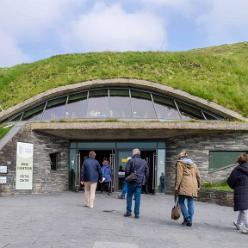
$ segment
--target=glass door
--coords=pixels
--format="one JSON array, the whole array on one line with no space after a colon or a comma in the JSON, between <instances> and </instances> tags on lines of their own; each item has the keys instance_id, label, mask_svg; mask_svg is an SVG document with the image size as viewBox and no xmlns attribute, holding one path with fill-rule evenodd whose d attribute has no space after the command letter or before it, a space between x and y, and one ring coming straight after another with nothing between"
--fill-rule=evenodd
<instances>
[{"instance_id":1,"label":"glass door","mask_svg":"<svg viewBox=\"0 0 248 248\"><path fill-rule=\"evenodd\" d=\"M131 151L127 150L119 150L118 153L118 158L116 168L116 181L117 185L116 190L120 191L121 190L122 190L123 185L125 178L125 168L128 161L128 158L131 157L132 154Z\"/></svg>"},{"instance_id":2,"label":"glass door","mask_svg":"<svg viewBox=\"0 0 248 248\"><path fill-rule=\"evenodd\" d=\"M112 179L111 188L111 192L115 191L116 187L117 189L116 174L116 157L113 149L111 155L110 153L110 157L109 159L112 171Z\"/></svg>"}]
</instances>

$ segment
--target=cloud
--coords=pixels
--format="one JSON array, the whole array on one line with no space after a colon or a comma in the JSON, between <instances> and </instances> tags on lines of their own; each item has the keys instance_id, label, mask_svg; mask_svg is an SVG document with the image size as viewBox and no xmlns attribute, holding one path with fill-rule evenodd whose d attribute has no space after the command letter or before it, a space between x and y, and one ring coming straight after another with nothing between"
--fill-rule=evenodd
<instances>
[{"instance_id":1,"label":"cloud","mask_svg":"<svg viewBox=\"0 0 248 248\"><path fill-rule=\"evenodd\" d=\"M105 51L109 50L114 51L141 50L160 50L165 48L166 44L166 30L162 19L154 14L145 10L133 12L132 13L124 11L122 7L118 4L108 6L104 4L96 4L91 11L86 14L81 15L78 19L70 24L68 28L68 33L62 36L65 51Z\"/></svg>"},{"instance_id":2,"label":"cloud","mask_svg":"<svg viewBox=\"0 0 248 248\"><path fill-rule=\"evenodd\" d=\"M217 43L238 42L236 41L248 40L248 17L247 13L248 7L248 1L246 0L226 1L228 0L212 0L209 10L204 14L198 17L197 21L198 25L206 31L205 33L206 39L212 42Z\"/></svg>"},{"instance_id":3,"label":"cloud","mask_svg":"<svg viewBox=\"0 0 248 248\"><path fill-rule=\"evenodd\" d=\"M14 64L21 63L29 61L29 57L25 54L22 51L11 37L4 33L0 31L0 66L10 66Z\"/></svg>"}]
</instances>

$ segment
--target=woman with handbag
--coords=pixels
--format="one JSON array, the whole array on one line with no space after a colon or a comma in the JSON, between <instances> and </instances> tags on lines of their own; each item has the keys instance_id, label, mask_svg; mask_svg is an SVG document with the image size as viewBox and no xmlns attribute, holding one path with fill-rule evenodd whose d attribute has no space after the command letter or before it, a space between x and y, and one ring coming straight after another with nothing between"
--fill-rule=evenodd
<instances>
[{"instance_id":1,"label":"woman with handbag","mask_svg":"<svg viewBox=\"0 0 248 248\"><path fill-rule=\"evenodd\" d=\"M182 224L188 226L192 226L193 217L194 213L194 198L198 197L198 192L200 188L200 174L196 164L188 157L188 154L186 150L182 150L184 151L180 152L177 158L176 169L176 181L175 192L177 196L178 194L178 200L181 211L184 218L184 220ZM187 201L187 206L185 205L185 201Z\"/></svg>"}]
</instances>

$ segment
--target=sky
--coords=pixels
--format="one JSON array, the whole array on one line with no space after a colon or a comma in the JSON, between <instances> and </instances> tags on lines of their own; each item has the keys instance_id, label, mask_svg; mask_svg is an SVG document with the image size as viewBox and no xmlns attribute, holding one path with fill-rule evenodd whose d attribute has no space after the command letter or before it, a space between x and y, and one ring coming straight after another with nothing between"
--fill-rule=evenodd
<instances>
[{"instance_id":1,"label":"sky","mask_svg":"<svg viewBox=\"0 0 248 248\"><path fill-rule=\"evenodd\" d=\"M21 63L27 63L59 54L99 51L176 51L244 41L248 41L248 0L0 0L0 67L6 67Z\"/></svg>"}]
</instances>

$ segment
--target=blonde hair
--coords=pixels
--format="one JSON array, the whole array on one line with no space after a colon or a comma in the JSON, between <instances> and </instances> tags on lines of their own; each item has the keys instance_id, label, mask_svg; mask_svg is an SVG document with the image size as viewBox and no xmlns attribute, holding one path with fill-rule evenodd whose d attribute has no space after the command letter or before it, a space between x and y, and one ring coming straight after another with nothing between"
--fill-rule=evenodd
<instances>
[{"instance_id":1,"label":"blonde hair","mask_svg":"<svg viewBox=\"0 0 248 248\"><path fill-rule=\"evenodd\" d=\"M183 157L187 157L188 155L187 149L186 151L185 149L183 150L177 155L177 159L181 159Z\"/></svg>"}]
</instances>

